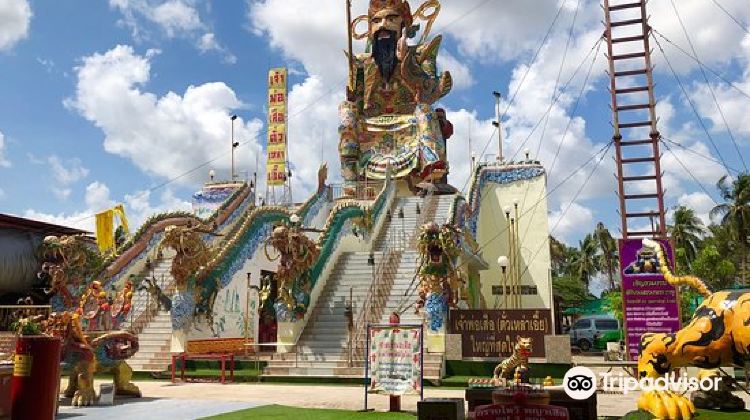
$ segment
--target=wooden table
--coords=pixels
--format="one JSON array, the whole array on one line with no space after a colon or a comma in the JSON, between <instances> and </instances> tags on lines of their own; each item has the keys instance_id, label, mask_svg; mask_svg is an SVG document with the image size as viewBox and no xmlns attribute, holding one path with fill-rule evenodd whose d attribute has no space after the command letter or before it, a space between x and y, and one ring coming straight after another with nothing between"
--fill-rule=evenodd
<instances>
[{"instance_id":1,"label":"wooden table","mask_svg":"<svg viewBox=\"0 0 750 420\"><path fill-rule=\"evenodd\" d=\"M185 382L185 365L187 360L206 361L221 361L221 371L220 380L221 384L226 384L226 368L227 362L229 362L230 376L230 381L234 383L234 371L235 365L234 354L229 353L217 354L193 354L181 353L172 355L172 364L171 368L172 378L172 383L176 383L176 366L177 360L182 361L181 365L180 380Z\"/></svg>"}]
</instances>

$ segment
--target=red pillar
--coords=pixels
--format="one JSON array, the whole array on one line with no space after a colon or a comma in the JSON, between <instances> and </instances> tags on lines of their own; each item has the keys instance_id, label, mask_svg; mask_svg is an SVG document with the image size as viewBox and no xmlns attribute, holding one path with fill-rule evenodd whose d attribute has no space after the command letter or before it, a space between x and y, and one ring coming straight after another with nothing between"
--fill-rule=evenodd
<instances>
[{"instance_id":1,"label":"red pillar","mask_svg":"<svg viewBox=\"0 0 750 420\"><path fill-rule=\"evenodd\" d=\"M392 395L389 398L390 405L389 410L391 412L401 412L401 397ZM395 326L400 325L400 315L394 311L390 316L389 321L390 325Z\"/></svg>"}]
</instances>

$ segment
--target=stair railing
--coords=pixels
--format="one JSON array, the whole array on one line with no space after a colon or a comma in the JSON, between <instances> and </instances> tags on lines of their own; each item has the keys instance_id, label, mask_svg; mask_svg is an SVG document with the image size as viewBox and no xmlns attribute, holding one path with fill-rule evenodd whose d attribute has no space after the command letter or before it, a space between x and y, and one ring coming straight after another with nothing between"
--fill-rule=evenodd
<instances>
[{"instance_id":1,"label":"stair railing","mask_svg":"<svg viewBox=\"0 0 750 420\"><path fill-rule=\"evenodd\" d=\"M357 315L354 332L350 338L353 354L359 356L364 356L364 352L365 334L367 334L367 326L372 323L378 321L381 317L389 296L391 288L395 279L395 275L402 253L389 245L383 250L381 260L373 270L373 279L367 294L363 302L362 307Z\"/></svg>"},{"instance_id":2,"label":"stair railing","mask_svg":"<svg viewBox=\"0 0 750 420\"><path fill-rule=\"evenodd\" d=\"M437 211L438 203L438 196L435 194L436 188L427 188L427 193L423 198L416 224L407 241L411 250L416 247L421 227L429 221L434 220Z\"/></svg>"}]
</instances>

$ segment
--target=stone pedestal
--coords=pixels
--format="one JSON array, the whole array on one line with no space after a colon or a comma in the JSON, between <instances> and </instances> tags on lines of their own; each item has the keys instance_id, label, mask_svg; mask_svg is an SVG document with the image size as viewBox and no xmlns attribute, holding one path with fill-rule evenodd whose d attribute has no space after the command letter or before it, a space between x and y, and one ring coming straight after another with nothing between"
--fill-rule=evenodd
<instances>
[{"instance_id":1,"label":"stone pedestal","mask_svg":"<svg viewBox=\"0 0 750 420\"><path fill-rule=\"evenodd\" d=\"M546 363L557 364L568 364L572 363L571 349L570 344L570 339L568 335L547 335L544 342L546 359Z\"/></svg>"},{"instance_id":2,"label":"stone pedestal","mask_svg":"<svg viewBox=\"0 0 750 420\"><path fill-rule=\"evenodd\" d=\"M445 356L446 360L462 360L463 356L462 351L462 338L460 334L447 334L445 342Z\"/></svg>"}]
</instances>

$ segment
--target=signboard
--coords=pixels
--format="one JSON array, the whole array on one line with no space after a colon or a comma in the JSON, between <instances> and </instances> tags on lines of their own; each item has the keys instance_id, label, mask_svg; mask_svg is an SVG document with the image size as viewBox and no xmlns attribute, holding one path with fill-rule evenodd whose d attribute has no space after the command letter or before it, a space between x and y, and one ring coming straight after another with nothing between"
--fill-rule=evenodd
<instances>
[{"instance_id":1,"label":"signboard","mask_svg":"<svg viewBox=\"0 0 750 420\"><path fill-rule=\"evenodd\" d=\"M676 288L668 284L659 270L657 256L650 249L644 248L641 239L620 240L619 246L622 277L623 309L627 349L630 360L636 360L641 336L645 333L674 333L680 329L679 301ZM670 243L665 240L658 240L664 247L669 264L673 265L673 253Z\"/></svg>"},{"instance_id":2,"label":"signboard","mask_svg":"<svg viewBox=\"0 0 750 420\"><path fill-rule=\"evenodd\" d=\"M277 68L269 71L268 117L267 150L267 186L282 186L286 181L287 141L287 68Z\"/></svg>"},{"instance_id":3,"label":"signboard","mask_svg":"<svg viewBox=\"0 0 750 420\"><path fill-rule=\"evenodd\" d=\"M422 389L422 362L423 340L421 326L371 326L368 330L369 339L367 376L371 379L368 392L389 395L421 395Z\"/></svg>"},{"instance_id":4,"label":"signboard","mask_svg":"<svg viewBox=\"0 0 750 420\"><path fill-rule=\"evenodd\" d=\"M494 358L511 356L518 337L527 337L532 339L532 348L531 357L545 358L544 337L552 334L552 324L551 311L547 309L530 310L449 310L449 334L461 334L463 357Z\"/></svg>"},{"instance_id":5,"label":"signboard","mask_svg":"<svg viewBox=\"0 0 750 420\"><path fill-rule=\"evenodd\" d=\"M545 405L527 404L522 406L514 404L496 404L476 407L474 419L479 420L568 420L568 413L566 408L557 406Z\"/></svg>"}]
</instances>

